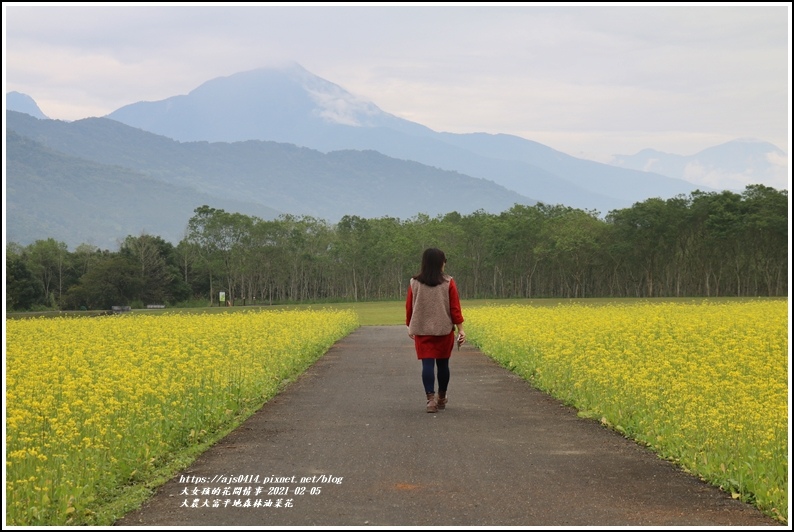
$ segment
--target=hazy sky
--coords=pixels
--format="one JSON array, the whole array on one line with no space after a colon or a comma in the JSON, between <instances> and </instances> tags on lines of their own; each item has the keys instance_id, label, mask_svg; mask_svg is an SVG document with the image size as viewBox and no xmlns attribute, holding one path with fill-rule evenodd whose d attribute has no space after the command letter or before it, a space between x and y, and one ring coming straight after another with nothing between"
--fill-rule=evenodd
<instances>
[{"instance_id":1,"label":"hazy sky","mask_svg":"<svg viewBox=\"0 0 794 532\"><path fill-rule=\"evenodd\" d=\"M105 115L125 105L186 94L207 80L289 60L396 115L439 131L511 133L576 156L606 161L614 154L632 154L646 147L684 156L739 137L769 141L790 154L791 111L791 3L669 4L566 4L479 3L392 5L387 3L316 5L302 3L260 4L109 4L100 5L3 3L4 92L17 91L31 96L48 117L66 120Z\"/></svg>"}]
</instances>

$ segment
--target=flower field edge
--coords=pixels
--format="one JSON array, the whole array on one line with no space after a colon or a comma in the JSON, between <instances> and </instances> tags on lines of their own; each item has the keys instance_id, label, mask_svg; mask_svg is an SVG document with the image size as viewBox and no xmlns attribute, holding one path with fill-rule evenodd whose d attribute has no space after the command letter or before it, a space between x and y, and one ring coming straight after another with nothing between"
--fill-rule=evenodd
<instances>
[{"instance_id":1,"label":"flower field edge","mask_svg":"<svg viewBox=\"0 0 794 532\"><path fill-rule=\"evenodd\" d=\"M15 320L6 320L6 522L11 526L52 525L107 525L144 500L152 490L241 423L307 369L337 341L360 327L357 315L350 310L259 310L230 314L173 314Z\"/></svg>"},{"instance_id":2,"label":"flower field edge","mask_svg":"<svg viewBox=\"0 0 794 532\"><path fill-rule=\"evenodd\" d=\"M505 306L467 309L467 332L473 344L500 365L527 380L532 385L579 411L579 416L593 419L654 451L661 458L751 504L778 521L788 523L788 309L786 301L751 301L714 304L707 302L698 305L669 303L615 304L605 306L561 305L557 307Z\"/></svg>"}]
</instances>

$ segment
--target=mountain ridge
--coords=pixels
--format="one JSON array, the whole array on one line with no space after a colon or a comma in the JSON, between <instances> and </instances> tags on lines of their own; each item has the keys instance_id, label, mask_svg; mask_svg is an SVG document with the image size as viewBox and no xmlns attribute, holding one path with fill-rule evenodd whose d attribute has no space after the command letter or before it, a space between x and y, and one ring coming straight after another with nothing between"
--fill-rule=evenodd
<instances>
[{"instance_id":1,"label":"mountain ridge","mask_svg":"<svg viewBox=\"0 0 794 532\"><path fill-rule=\"evenodd\" d=\"M38 240L54 238L73 248L84 243L111 250L127 235L153 234L175 243L183 237L187 223L195 208L204 204L263 218L279 216L279 211L247 202L217 198L188 187L169 184L134 171L64 154L9 129L6 133L6 234L8 241L26 245Z\"/></svg>"},{"instance_id":2,"label":"mountain ridge","mask_svg":"<svg viewBox=\"0 0 794 532\"><path fill-rule=\"evenodd\" d=\"M8 109L28 114L36 118L42 119L46 119L48 118L41 110L33 98L28 95L14 91L6 93L6 109Z\"/></svg>"},{"instance_id":3,"label":"mountain ridge","mask_svg":"<svg viewBox=\"0 0 794 532\"><path fill-rule=\"evenodd\" d=\"M777 183L782 187L789 186L787 154L766 142L766 152L755 155L755 163L751 168L725 166L733 154L724 152L714 160L700 160L722 146L731 146L745 152L752 139L740 139L704 150L693 156L669 155L649 147L633 155L617 155L607 163L580 159L516 135L476 133L462 134L440 133L383 111L374 103L350 93L340 86L313 74L293 60L277 67L263 67L214 78L200 84L188 93L153 102L138 102L126 105L110 113L106 117L180 141L210 141L273 140L328 152L343 149L373 149L389 156L409 160L490 180L526 196L535 197L547 203L559 203L603 212L654 196L662 197L691 192L694 188L709 190L724 188L717 179L727 175L733 189L740 192L748 180ZM8 109L38 116L36 103L27 95L7 93ZM496 151L485 144L500 144Z\"/></svg>"},{"instance_id":4,"label":"mountain ridge","mask_svg":"<svg viewBox=\"0 0 794 532\"><path fill-rule=\"evenodd\" d=\"M406 159L492 181L524 195L548 203L604 212L625 207L649 197L670 197L691 192L699 187L683 180L576 158L535 142L509 135L438 133L426 127L384 112L374 104L368 105L339 86L316 76L294 63L286 68L261 68L209 80L187 94L162 100L155 105L141 102L130 104L110 113L106 117L179 140L235 141L246 138L290 143L326 152L344 149L373 149L391 157ZM500 145L498 150L480 148L486 138ZM328 108L343 109L346 113L328 114Z\"/></svg>"},{"instance_id":5,"label":"mountain ridge","mask_svg":"<svg viewBox=\"0 0 794 532\"><path fill-rule=\"evenodd\" d=\"M675 176L693 183L708 186L716 186L717 180L730 182L733 189L741 189L747 181L755 178L759 181L778 184L775 188L783 189L788 182L788 159L784 151L773 144L755 138L736 139L704 149L689 156L667 153L652 149L645 149L633 155L615 155L612 164L626 168L641 170L651 170L668 175Z\"/></svg>"},{"instance_id":6,"label":"mountain ridge","mask_svg":"<svg viewBox=\"0 0 794 532\"><path fill-rule=\"evenodd\" d=\"M32 98L18 93L7 93L6 130L36 142L39 148L29 150L30 161L10 160L8 178L16 184L7 197L11 206L8 223L36 225L28 204L15 196L23 179L46 182L64 198L70 198L61 181L65 177L51 168L35 168L35 158L52 157L43 151L53 150L72 171L82 167L88 179L99 172L116 178L115 190L125 190L123 180L140 182L150 193L162 186L175 187L155 194L166 196L202 197L205 204L273 217L283 213L318 217L333 222L343 215L408 218L417 214L437 215L455 211L464 214L478 210L500 212L517 204L556 204L602 214L654 197L669 198L697 191L712 192L707 180L718 161L731 157L757 167L765 154L773 153L770 165L788 167L786 154L769 143L745 139L717 146L688 157L646 149L633 156L616 156L617 165L576 158L542 144L513 135L481 133L460 134L439 132L382 111L378 106L292 63L282 69L256 69L206 81L188 93L153 102L134 102L106 115L69 122L45 118ZM701 185L660 172L700 172ZM91 208L77 201L76 210Z\"/></svg>"},{"instance_id":7,"label":"mountain ridge","mask_svg":"<svg viewBox=\"0 0 794 532\"><path fill-rule=\"evenodd\" d=\"M188 188L220 201L243 203L254 204L278 212L318 218L334 223L345 214L372 217L389 216L406 219L421 213L433 216L455 211L465 214L479 210L500 212L517 204L533 204L537 202L489 181L408 161L388 157L376 151L342 150L325 154L319 151L290 144L251 140L232 143L199 141L183 143L105 118L91 118L70 122L37 119L25 114L7 110L7 132L27 138L63 155L115 169L121 176L140 175L169 186ZM20 200L12 184L23 182L28 174L18 172L20 153L10 150L8 158L9 205L16 205ZM51 181L57 191L63 177L50 169L45 173L34 173L35 177ZM20 221L10 216L7 222L12 225Z\"/></svg>"}]
</instances>

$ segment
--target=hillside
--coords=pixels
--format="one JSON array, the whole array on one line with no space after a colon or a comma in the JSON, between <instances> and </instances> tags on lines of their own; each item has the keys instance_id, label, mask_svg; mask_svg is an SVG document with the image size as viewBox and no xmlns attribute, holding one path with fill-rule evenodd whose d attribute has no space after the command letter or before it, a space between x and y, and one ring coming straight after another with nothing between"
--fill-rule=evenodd
<instances>
[{"instance_id":1,"label":"hillside","mask_svg":"<svg viewBox=\"0 0 794 532\"><path fill-rule=\"evenodd\" d=\"M114 120L180 141L213 141L233 142L251 139L289 143L326 152L338 150L374 150L387 155L491 181L517 193L544 202L603 212L628 206L651 197L671 197L692 192L699 186L678 178L576 158L536 142L511 135L478 133L464 134L436 132L427 127L387 113L373 103L350 93L339 85L319 77L295 63L287 66L256 69L206 81L187 94L174 96L160 101L131 103L106 116Z\"/></svg>"},{"instance_id":2,"label":"hillside","mask_svg":"<svg viewBox=\"0 0 794 532\"><path fill-rule=\"evenodd\" d=\"M105 249L115 250L119 241L128 235L153 234L175 243L181 239L195 208L205 204L262 218L272 218L280 214L276 210L247 202L223 200L190 188L168 184L131 170L97 163L59 153L12 131L7 131L6 226L7 241L26 245L40 239L52 238L65 243L72 249L83 242Z\"/></svg>"},{"instance_id":3,"label":"hillside","mask_svg":"<svg viewBox=\"0 0 794 532\"><path fill-rule=\"evenodd\" d=\"M235 142L179 142L104 118L91 118L70 123L52 120L38 120L26 114L7 111L7 130L28 138L63 155L99 165L118 167L138 178L145 177L155 183L189 189L201 194L211 206L224 208L219 201L249 203L248 213L258 205L259 212L279 212L317 217L333 223L345 215L409 218L421 213L433 216L454 211L465 214L479 210L501 212L516 204L533 204L537 202L489 181L408 161L392 158L373 151L346 150L328 153L276 142L255 141ZM9 152L9 180L20 182L26 176L58 181L60 177L50 174L40 175L41 168L31 165L30 156L16 150ZM105 205L110 211L125 209L151 195L151 191L143 190L134 197L91 197L90 187L82 200ZM19 204L18 189L10 189L10 201ZM155 219L150 219L152 233L162 232ZM31 220L23 217L18 223L30 226Z\"/></svg>"}]
</instances>

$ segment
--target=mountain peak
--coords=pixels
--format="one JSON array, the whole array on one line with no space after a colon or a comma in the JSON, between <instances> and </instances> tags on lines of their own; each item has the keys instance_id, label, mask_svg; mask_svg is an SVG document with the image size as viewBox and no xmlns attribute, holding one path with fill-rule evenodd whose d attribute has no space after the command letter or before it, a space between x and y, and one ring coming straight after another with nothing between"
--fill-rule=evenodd
<instances>
[{"instance_id":1,"label":"mountain peak","mask_svg":"<svg viewBox=\"0 0 794 532\"><path fill-rule=\"evenodd\" d=\"M311 73L294 61L278 65L263 67L209 80L188 93L155 102L138 102L123 107L109 114L107 118L181 141L207 140L212 141L274 140L299 144L301 139L341 126L350 127L380 127L401 120L384 112L370 101L354 95L339 86Z\"/></svg>"},{"instance_id":2,"label":"mountain peak","mask_svg":"<svg viewBox=\"0 0 794 532\"><path fill-rule=\"evenodd\" d=\"M30 115L38 119L48 119L48 117L42 112L33 98L25 94L14 91L6 93L6 109L23 113Z\"/></svg>"},{"instance_id":3,"label":"mountain peak","mask_svg":"<svg viewBox=\"0 0 794 532\"><path fill-rule=\"evenodd\" d=\"M373 103L363 98L353 95L340 86L311 73L295 61L284 67L285 73L297 81L309 95L316 105L315 111L319 117L331 123L360 127L369 127L376 126L379 118L386 114Z\"/></svg>"}]
</instances>

